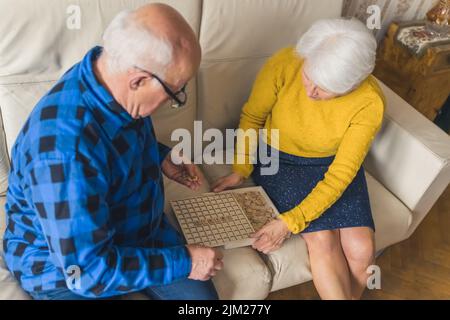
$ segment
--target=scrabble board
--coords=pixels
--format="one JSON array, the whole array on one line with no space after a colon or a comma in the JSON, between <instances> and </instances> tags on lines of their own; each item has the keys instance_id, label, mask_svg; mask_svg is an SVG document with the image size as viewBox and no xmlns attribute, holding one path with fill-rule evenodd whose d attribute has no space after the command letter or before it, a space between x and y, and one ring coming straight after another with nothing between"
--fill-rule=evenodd
<instances>
[{"instance_id":1,"label":"scrabble board","mask_svg":"<svg viewBox=\"0 0 450 320\"><path fill-rule=\"evenodd\" d=\"M189 198L171 201L171 205L188 244L200 244L212 247L224 246L225 249L240 247L251 245L252 241L250 235L259 229L270 220L278 215L277 210L265 192L261 187L251 187L216 193L208 193Z\"/></svg>"}]
</instances>

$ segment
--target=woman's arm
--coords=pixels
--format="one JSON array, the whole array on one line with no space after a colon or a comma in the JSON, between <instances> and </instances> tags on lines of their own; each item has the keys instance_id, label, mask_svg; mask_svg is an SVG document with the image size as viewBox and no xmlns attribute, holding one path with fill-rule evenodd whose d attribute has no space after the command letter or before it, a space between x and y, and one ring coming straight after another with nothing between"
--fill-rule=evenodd
<instances>
[{"instance_id":1,"label":"woman's arm","mask_svg":"<svg viewBox=\"0 0 450 320\"><path fill-rule=\"evenodd\" d=\"M301 203L296 207L280 215L280 219L287 223L289 229L292 233L296 234L304 230L310 222L320 217L322 213L334 204L341 196L351 182L353 181L365 158L373 140L381 126L384 112L384 103L381 97L381 98L371 102L357 113L352 120L339 146L334 160L328 169L324 177Z\"/></svg>"},{"instance_id":2,"label":"woman's arm","mask_svg":"<svg viewBox=\"0 0 450 320\"><path fill-rule=\"evenodd\" d=\"M292 48L287 48L281 50L269 59L260 71L256 79L250 96L248 101L244 106L241 115L239 129L244 130L244 133L248 133L248 130L255 130L258 134L258 130L264 127L267 118L276 102L278 93L284 83L284 70L287 62L292 54ZM250 156L256 151L256 145L249 146L247 142L243 151L235 149L235 155L234 159L233 172L237 173L246 178L250 175L253 170L253 166L250 160ZM245 163L239 163L236 161L240 158L245 159Z\"/></svg>"}]
</instances>

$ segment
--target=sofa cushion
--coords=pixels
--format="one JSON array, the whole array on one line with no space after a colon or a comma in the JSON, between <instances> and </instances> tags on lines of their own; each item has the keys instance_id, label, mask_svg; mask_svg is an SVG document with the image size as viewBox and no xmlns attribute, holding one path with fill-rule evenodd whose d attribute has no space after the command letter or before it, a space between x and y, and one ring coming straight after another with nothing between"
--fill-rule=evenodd
<instances>
[{"instance_id":1,"label":"sofa cushion","mask_svg":"<svg viewBox=\"0 0 450 320\"><path fill-rule=\"evenodd\" d=\"M256 252L250 248L235 248L237 249L223 250L224 258L224 269L214 277L213 282L219 295L220 299L265 299L269 293L271 286L271 273L267 266ZM165 211L171 223L179 230L181 230L170 205L170 200L173 200L186 198L210 191L208 181L197 191L193 191L164 177L165 192L166 196ZM146 296L140 293L134 293L124 297L124 299L146 299Z\"/></svg>"},{"instance_id":2,"label":"sofa cushion","mask_svg":"<svg viewBox=\"0 0 450 320\"><path fill-rule=\"evenodd\" d=\"M365 166L368 172L373 176L413 212L412 221L408 236L412 233L447 187L450 180L450 136L434 124L422 114L412 107L392 90L381 82L379 82L387 101L383 126L377 136L365 161Z\"/></svg>"},{"instance_id":3,"label":"sofa cushion","mask_svg":"<svg viewBox=\"0 0 450 320\"><path fill-rule=\"evenodd\" d=\"M11 150L17 136L33 108L43 95L54 85L55 81L44 81L33 83L11 84L0 85L0 121L0 141L0 195L4 194L7 188L7 177L9 170L9 159L11 154ZM195 115L195 84L193 81L188 87L187 91L191 101L185 107L178 109L171 108L167 105L162 106L152 117L154 121L156 133L160 141L169 145L174 145L170 140L171 133L174 129L181 128L186 128L191 131Z\"/></svg>"},{"instance_id":4,"label":"sofa cushion","mask_svg":"<svg viewBox=\"0 0 450 320\"><path fill-rule=\"evenodd\" d=\"M366 172L366 176L373 216L375 224L376 230L375 236L376 240L376 250L378 251L383 249L390 245L404 240L411 222L411 213L405 205L403 204L377 181L371 175ZM264 257L270 268L273 273L273 283L271 291L276 291L311 280L312 278L309 262L309 258L305 241L301 236L296 235L287 240L280 249Z\"/></svg>"},{"instance_id":5,"label":"sofa cushion","mask_svg":"<svg viewBox=\"0 0 450 320\"><path fill-rule=\"evenodd\" d=\"M39 99L55 83L52 81L41 82L21 85L14 84L6 85L0 85L0 169L0 195L6 193L8 182L8 176L10 165L10 151L17 136L32 109Z\"/></svg>"},{"instance_id":6,"label":"sofa cushion","mask_svg":"<svg viewBox=\"0 0 450 320\"><path fill-rule=\"evenodd\" d=\"M250 248L237 248L235 249L223 250L224 256L224 269L217 274L213 281L221 299L262 299L266 298L270 290L271 284L271 274L267 266L256 252ZM210 186L208 181L197 191L193 191L175 182L169 180L165 178L165 190L166 198L165 211L173 225L180 229L170 205L170 200L180 199L190 197L200 193L210 192Z\"/></svg>"},{"instance_id":7,"label":"sofa cushion","mask_svg":"<svg viewBox=\"0 0 450 320\"><path fill-rule=\"evenodd\" d=\"M3 121L4 130L6 135L6 142L9 154L17 136L28 117L28 116L41 97L54 85L55 81L43 81L45 82L18 84L14 84L0 85L0 105Z\"/></svg>"},{"instance_id":8,"label":"sofa cushion","mask_svg":"<svg viewBox=\"0 0 450 320\"><path fill-rule=\"evenodd\" d=\"M5 207L6 197L4 196L0 196L0 241L3 240L4 234L6 227L6 216ZM3 250L3 246L2 247L1 245L0 250Z\"/></svg>"},{"instance_id":9,"label":"sofa cushion","mask_svg":"<svg viewBox=\"0 0 450 320\"><path fill-rule=\"evenodd\" d=\"M198 119L202 119L205 128L235 128L238 123L240 111L248 96L256 75L266 59L281 48L296 44L300 36L311 26L313 22L319 19L340 17L342 9L342 0L303 1L295 0L283 0L282 6L279 1L267 0L203 0L202 22L200 32L200 40L203 50L203 57L198 79Z\"/></svg>"},{"instance_id":10,"label":"sofa cushion","mask_svg":"<svg viewBox=\"0 0 450 320\"><path fill-rule=\"evenodd\" d=\"M376 228L376 249L379 250L383 249L406 238L408 229L411 223L411 213L408 208L385 188L374 178L366 171L366 176L373 216ZM311 275L307 250L305 242L300 235L295 235L288 239L280 249L268 255L261 255L263 259L267 264L272 273L273 278L271 291L280 290L284 288L299 284L312 279ZM202 167L211 183L221 176L225 176L231 172L231 165L204 165ZM243 187L252 185L250 178ZM225 159L223 152L219 152L218 157Z\"/></svg>"},{"instance_id":11,"label":"sofa cushion","mask_svg":"<svg viewBox=\"0 0 450 320\"><path fill-rule=\"evenodd\" d=\"M272 280L272 276L268 267L257 253L251 247L245 247L225 250L224 251L224 269L213 278L213 282L221 299L230 300L254 300L265 299L268 295L270 291Z\"/></svg>"},{"instance_id":12,"label":"sofa cushion","mask_svg":"<svg viewBox=\"0 0 450 320\"><path fill-rule=\"evenodd\" d=\"M216 289L221 300L254 300L265 299L269 293L271 285L271 272L258 255L251 248L238 248L224 251L224 264L226 267L213 278L213 282ZM150 299L144 294L140 292L126 295L122 298L125 300L145 300Z\"/></svg>"},{"instance_id":13,"label":"sofa cushion","mask_svg":"<svg viewBox=\"0 0 450 320\"><path fill-rule=\"evenodd\" d=\"M82 0L75 3L70 0L30 2L26 0L6 0L0 2L0 12L9 12L0 21L0 34L7 35L0 38L0 109L6 135L6 146L10 151L18 133L33 107L63 73L75 63L79 61L88 50L101 42L101 35L108 24L119 11L138 7L151 2L162 2L173 6L184 16L196 34L199 34L201 14L201 0L182 1L172 0L135 0L131 1L113 0ZM174 109L167 106L161 107L153 116L156 132L161 142L171 145L170 136L172 131L177 128L185 128L191 131L196 113L196 81L191 81L187 87L188 103L184 108ZM7 189L6 175L9 169L8 155L5 151L5 140L0 123L0 195ZM80 13L81 29L71 29L66 26L76 14Z\"/></svg>"},{"instance_id":14,"label":"sofa cushion","mask_svg":"<svg viewBox=\"0 0 450 320\"><path fill-rule=\"evenodd\" d=\"M6 221L4 205L5 207L5 197L0 197L0 289L0 300L27 300L31 298L21 289L19 284L7 268L4 261L3 256L3 239L5 228L5 219Z\"/></svg>"},{"instance_id":15,"label":"sofa cushion","mask_svg":"<svg viewBox=\"0 0 450 320\"><path fill-rule=\"evenodd\" d=\"M7 151L6 141L6 137L4 131L2 118L1 111L0 113L0 196L4 195L6 192L8 184L8 175L10 167L9 159Z\"/></svg>"},{"instance_id":16,"label":"sofa cushion","mask_svg":"<svg viewBox=\"0 0 450 320\"><path fill-rule=\"evenodd\" d=\"M366 177L370 198L370 202L376 229L375 237L376 243L376 250L378 251L382 250L391 245L406 239L408 235L408 231L411 225L412 219L412 213L407 206L406 206L387 189L371 175L366 170Z\"/></svg>"},{"instance_id":17,"label":"sofa cushion","mask_svg":"<svg viewBox=\"0 0 450 320\"><path fill-rule=\"evenodd\" d=\"M225 267L213 280L219 295L220 299L264 299L268 295L271 285L271 273L266 265L255 251L249 248L236 248L238 249L224 250L224 261ZM198 191L193 191L164 177L166 199L165 206L165 211L173 225L179 229L179 227L170 205L170 200L179 199L193 196L200 193L209 192L209 183L206 181ZM6 268L0 250L0 288L0 299L29 299L28 295L22 290L17 282ZM2 245L3 236L5 227L5 213L4 209L5 197L0 197L0 244ZM125 299L146 299L144 295L137 293L126 296Z\"/></svg>"},{"instance_id":18,"label":"sofa cushion","mask_svg":"<svg viewBox=\"0 0 450 320\"><path fill-rule=\"evenodd\" d=\"M59 78L62 73L82 58L89 49L101 42L101 36L104 30L116 14L125 9L133 9L146 4L154 2L166 3L177 9L186 19L197 35L199 31L201 15L201 0L180 1L176 0L134 0L130 1L118 0L60 0L56 1L52 0L31 1L25 0L2 0L0 4L0 11L5 13L0 21L0 34L5 35L0 38L0 83L17 83L55 80Z\"/></svg>"},{"instance_id":19,"label":"sofa cushion","mask_svg":"<svg viewBox=\"0 0 450 320\"><path fill-rule=\"evenodd\" d=\"M283 246L279 249L267 255L261 254L264 260L267 264L272 273L273 278L272 283L271 292L276 291L312 280L312 276L311 272L307 247L305 242L301 235L293 235L283 243Z\"/></svg>"},{"instance_id":20,"label":"sofa cushion","mask_svg":"<svg viewBox=\"0 0 450 320\"><path fill-rule=\"evenodd\" d=\"M223 164L214 164L210 165L202 164L202 171L205 173L206 177L211 185L218 179L225 176L229 175L231 172L231 165ZM226 163L226 159L227 157L231 159L233 155L233 151L227 150L218 150L215 154L216 159L221 159L222 163ZM255 184L250 176L248 179L244 180L243 184L239 188L251 187L255 186Z\"/></svg>"},{"instance_id":21,"label":"sofa cushion","mask_svg":"<svg viewBox=\"0 0 450 320\"><path fill-rule=\"evenodd\" d=\"M24 291L22 289L19 284L6 267L3 259L3 255L0 250L0 289L1 287L0 294L0 300L27 300L31 299L29 295Z\"/></svg>"}]
</instances>

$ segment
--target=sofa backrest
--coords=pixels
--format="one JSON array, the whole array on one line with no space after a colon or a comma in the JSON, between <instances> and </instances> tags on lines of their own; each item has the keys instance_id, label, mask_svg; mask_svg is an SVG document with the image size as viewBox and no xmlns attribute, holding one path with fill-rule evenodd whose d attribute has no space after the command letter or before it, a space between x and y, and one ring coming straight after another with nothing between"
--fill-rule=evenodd
<instances>
[{"instance_id":1,"label":"sofa backrest","mask_svg":"<svg viewBox=\"0 0 450 320\"><path fill-rule=\"evenodd\" d=\"M168 4L178 9L198 35L200 28L202 0L160 0L156 1L142 0L80 0L75 2L70 0L43 0L39 1L19 0L1 0L0 5L2 16L0 23L0 92L0 136L0 194L4 193L7 186L6 179L9 168L8 155L17 135L31 110L38 101L64 72L81 59L90 48L101 43L102 32L117 13L125 9L132 9L151 2L160 2ZM196 81L191 81L188 87L189 101L183 109L176 110L167 106L160 109L155 116L156 121L163 125L157 125L157 133L163 141L167 141L171 131L180 127L191 129L196 113Z\"/></svg>"},{"instance_id":2,"label":"sofa backrest","mask_svg":"<svg viewBox=\"0 0 450 320\"><path fill-rule=\"evenodd\" d=\"M168 144L175 144L169 140L172 131L177 128L186 128L192 132L194 119L203 120L203 129L212 128L224 129L237 127L241 109L247 98L256 75L265 60L280 48L295 44L298 39L314 21L323 18L340 17L343 0L157 0L173 6L183 14L198 36L203 50L203 60L197 77L191 81L188 87L188 106L176 110L167 106L160 108L154 116L158 138ZM101 43L101 34L113 17L121 10L133 8L156 1L142 0L45 0L38 1L19 0L1 0L0 10L3 14L0 23L0 115L0 195L5 192L9 167L8 152L29 113L39 99L70 66L79 61L90 48ZM413 211L426 212L434 202L440 192L428 192L432 188L443 189L450 173L449 160L448 137L437 128L432 126L417 112L388 88L382 85L388 102L384 126L377 138L365 162L366 169ZM76 28L76 17L80 17L80 29ZM421 133L418 139L414 133Z\"/></svg>"},{"instance_id":3,"label":"sofa backrest","mask_svg":"<svg viewBox=\"0 0 450 320\"><path fill-rule=\"evenodd\" d=\"M202 62L198 78L198 118L202 120L204 128L216 128L221 129L237 127L241 110L248 97L257 73L267 58L283 47L294 46L300 37L311 25L314 21L324 18L336 18L341 16L342 6L342 1L330 0L311 1L285 0L281 1L261 0L204 0L200 36L200 40L203 50Z\"/></svg>"},{"instance_id":4,"label":"sofa backrest","mask_svg":"<svg viewBox=\"0 0 450 320\"><path fill-rule=\"evenodd\" d=\"M205 127L232 128L236 126L242 104L247 97L256 73L266 58L282 47L295 44L300 35L317 19L341 16L342 0L286 0L282 1L262 0L157 0L173 6L184 16L198 36L202 46L204 58L198 77L192 80L188 87L188 104L184 108L174 109L167 106L160 108L154 116L156 130L159 139L168 144L175 144L169 140L171 132L177 128L186 128L192 132L195 118L205 121ZM6 190L7 173L9 169L8 154L20 130L32 108L64 72L81 59L90 48L101 43L101 34L113 17L121 10L136 8L146 3L157 2L146 0L80 0L76 2L69 0L1 0L0 12L4 12L0 24L0 59L0 195ZM80 23L78 30L77 17Z\"/></svg>"}]
</instances>

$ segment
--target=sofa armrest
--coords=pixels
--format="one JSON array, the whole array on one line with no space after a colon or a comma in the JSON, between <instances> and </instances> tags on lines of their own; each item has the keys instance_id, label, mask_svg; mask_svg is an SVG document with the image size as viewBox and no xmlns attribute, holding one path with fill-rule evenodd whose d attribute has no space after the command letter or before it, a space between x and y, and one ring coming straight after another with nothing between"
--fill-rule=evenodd
<instances>
[{"instance_id":1,"label":"sofa armrest","mask_svg":"<svg viewBox=\"0 0 450 320\"><path fill-rule=\"evenodd\" d=\"M8 185L8 178L10 167L10 162L6 144L6 136L4 130L3 120L0 106L0 196L4 196L6 193Z\"/></svg>"},{"instance_id":2,"label":"sofa armrest","mask_svg":"<svg viewBox=\"0 0 450 320\"><path fill-rule=\"evenodd\" d=\"M386 97L387 102L384 123L364 163L365 168L392 193L404 203L413 212L413 219L406 238L411 235L449 184L450 180L450 137L444 132L381 82L379 82Z\"/></svg>"}]
</instances>

